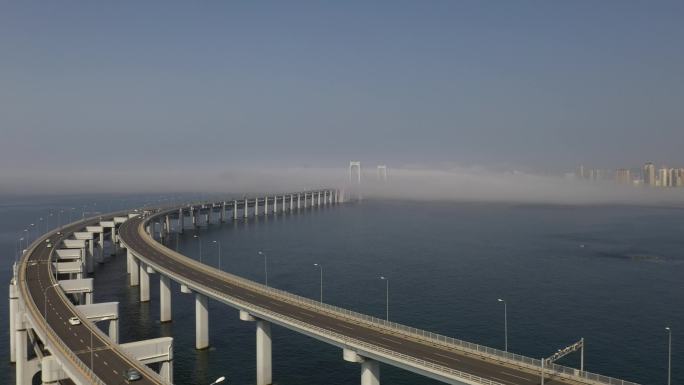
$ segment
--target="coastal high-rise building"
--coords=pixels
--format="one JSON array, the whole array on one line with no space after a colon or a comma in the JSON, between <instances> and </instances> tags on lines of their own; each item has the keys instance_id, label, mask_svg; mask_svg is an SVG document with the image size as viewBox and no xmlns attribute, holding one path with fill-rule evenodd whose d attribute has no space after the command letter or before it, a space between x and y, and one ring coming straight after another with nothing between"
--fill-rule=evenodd
<instances>
[{"instance_id":1,"label":"coastal high-rise building","mask_svg":"<svg viewBox=\"0 0 684 385\"><path fill-rule=\"evenodd\" d=\"M656 174L655 167L653 163L648 162L644 165L643 170L643 181L644 185L655 186L656 184Z\"/></svg>"},{"instance_id":2,"label":"coastal high-rise building","mask_svg":"<svg viewBox=\"0 0 684 385\"><path fill-rule=\"evenodd\" d=\"M678 185L679 174L679 170L675 168L671 168L668 172L669 172L668 181L668 187L677 187Z\"/></svg>"},{"instance_id":3,"label":"coastal high-rise building","mask_svg":"<svg viewBox=\"0 0 684 385\"><path fill-rule=\"evenodd\" d=\"M669 171L667 168L663 167L658 170L659 171L658 176L658 186L663 187L668 187L669 185Z\"/></svg>"},{"instance_id":4,"label":"coastal high-rise building","mask_svg":"<svg viewBox=\"0 0 684 385\"><path fill-rule=\"evenodd\" d=\"M625 168L616 170L616 175L615 173L616 181L619 184L632 184L631 171L628 169L623 169Z\"/></svg>"}]
</instances>

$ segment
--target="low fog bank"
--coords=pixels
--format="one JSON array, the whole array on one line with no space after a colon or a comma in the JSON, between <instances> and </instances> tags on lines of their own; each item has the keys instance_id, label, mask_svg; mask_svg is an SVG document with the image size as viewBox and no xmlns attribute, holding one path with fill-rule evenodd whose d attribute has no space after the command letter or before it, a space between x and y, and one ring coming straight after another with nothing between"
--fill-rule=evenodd
<instances>
[{"instance_id":1,"label":"low fog bank","mask_svg":"<svg viewBox=\"0 0 684 385\"><path fill-rule=\"evenodd\" d=\"M349 197L358 191L365 197L423 200L486 201L557 204L611 204L684 205L684 188L672 188L666 189L619 185L609 182L596 183L518 172L500 172L477 167L467 168L431 169L420 168L390 169L388 181L380 181L374 170L369 170L362 175L361 187L348 183L348 170L344 168L312 168L308 167L286 168L247 168L213 169L205 167L199 168L154 170L141 168L133 170L99 170L47 173L41 176L31 175L5 175L0 177L0 195L46 195L100 193L157 193L164 194L185 193L240 194L259 193L263 194L312 189L329 186L343 188Z\"/></svg>"},{"instance_id":2,"label":"low fog bank","mask_svg":"<svg viewBox=\"0 0 684 385\"><path fill-rule=\"evenodd\" d=\"M582 181L550 176L543 176L517 172L492 172L478 168L456 168L447 170L409 169L391 170L387 182L380 182L376 176L363 186L361 190L364 196L420 200L448 200L510 202L556 204L627 204L650 205L671 205L684 206L684 188L651 188L644 186L618 185L611 181L598 182Z\"/></svg>"}]
</instances>

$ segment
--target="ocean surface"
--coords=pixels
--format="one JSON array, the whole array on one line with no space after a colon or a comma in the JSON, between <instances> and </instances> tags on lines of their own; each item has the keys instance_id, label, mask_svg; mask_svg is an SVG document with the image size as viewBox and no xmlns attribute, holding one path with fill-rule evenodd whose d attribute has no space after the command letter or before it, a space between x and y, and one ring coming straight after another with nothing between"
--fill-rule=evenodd
<instances>
[{"instance_id":1,"label":"ocean surface","mask_svg":"<svg viewBox=\"0 0 684 385\"><path fill-rule=\"evenodd\" d=\"M504 307L496 300L503 297L508 303L509 350L540 359L584 337L586 343L585 364L587 370L645 384L665 384L667 379L667 325L673 328L672 384L684 384L684 210L675 208L622 206L576 206L366 200L333 207L212 225L199 231L199 241L192 230L169 240L169 246L197 259L206 263L218 267L220 241L222 269L262 283L266 255L269 285L318 300L321 276L315 262L323 266L323 301L383 318L386 311L386 286L379 276L389 277L389 318L393 321L481 344L504 349ZM210 350L194 350L194 303L192 295L181 294L177 285L173 285L173 323L159 324L158 279L152 275L152 302L139 304L137 288L128 287L123 253L95 267L95 301L120 301L121 342L169 335L175 338L174 378L176 384L208 384L224 374L231 385L255 383L255 324L240 321L236 310L210 300ZM273 326L273 383L281 385L359 384L360 366L343 361L341 350L280 327ZM86 211L104 211L144 205L160 198L148 196L122 197L83 196L64 198L15 198L0 200L0 246L3 282L9 283L11 267L23 229L51 210L70 209L72 218ZM381 384L429 385L439 382L381 364ZM0 358L7 369L0 372L0 384L13 383L13 367L9 362L8 326L0 336ZM571 356L559 363L578 367L579 356ZM0 317L8 325L7 300L0 307Z\"/></svg>"}]
</instances>

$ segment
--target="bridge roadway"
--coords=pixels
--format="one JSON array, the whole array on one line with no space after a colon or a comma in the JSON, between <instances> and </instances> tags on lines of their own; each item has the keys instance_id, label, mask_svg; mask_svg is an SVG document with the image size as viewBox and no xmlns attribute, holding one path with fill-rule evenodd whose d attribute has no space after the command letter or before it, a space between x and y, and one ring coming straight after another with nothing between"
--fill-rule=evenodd
<instances>
[{"instance_id":1,"label":"bridge roadway","mask_svg":"<svg viewBox=\"0 0 684 385\"><path fill-rule=\"evenodd\" d=\"M332 316L330 311L321 311L309 306L305 307L262 291L248 288L238 284L224 273L207 266L198 267L196 262L178 254L158 243L145 234L146 221L152 217L172 214L170 210L162 213L154 214L147 218L137 217L129 220L120 227L119 235L123 244L137 255L144 256L150 263L170 272L188 282L190 287L201 285L228 296L246 300L252 304L278 314L354 339L359 340L411 357L426 361L433 364L471 374L503 385L533 385L541 383L541 373L527 368L517 367L507 363L488 360L481 356L434 345L399 334L391 334L386 330L352 322L348 318ZM556 377L551 378L547 376L544 384L578 384L578 382Z\"/></svg>"},{"instance_id":2,"label":"bridge roadway","mask_svg":"<svg viewBox=\"0 0 684 385\"><path fill-rule=\"evenodd\" d=\"M67 238L70 234L83 228L87 225L96 224L101 219L93 219L92 222L73 225L63 228L60 236L56 232L50 237L53 247L47 247L47 242L41 242L26 257L25 262L21 268L26 270L20 273L20 284L21 290L26 290L29 297L33 302L34 306L46 320L59 339L102 381L107 384L122 384L127 383L124 378L124 371L130 368L136 368L144 377L135 384L154 385L163 384L161 378L155 375L144 365L129 357L103 333L93 331L97 327L92 323L82 318L80 325L70 325L68 321L70 317L80 317L73 305L59 287L49 288L56 283L52 270L51 255L63 239ZM49 344L50 349L62 347ZM71 383L66 380L62 383Z\"/></svg>"}]
</instances>

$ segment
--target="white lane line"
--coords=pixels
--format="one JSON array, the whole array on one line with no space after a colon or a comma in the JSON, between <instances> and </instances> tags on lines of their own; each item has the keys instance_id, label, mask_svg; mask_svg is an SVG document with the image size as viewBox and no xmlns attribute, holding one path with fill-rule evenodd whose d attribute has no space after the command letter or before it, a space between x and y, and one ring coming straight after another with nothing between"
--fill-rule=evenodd
<instances>
[{"instance_id":1,"label":"white lane line","mask_svg":"<svg viewBox=\"0 0 684 385\"><path fill-rule=\"evenodd\" d=\"M505 375L506 375L520 379L525 380L529 380L529 378L524 377L514 374L502 371L501 373Z\"/></svg>"},{"instance_id":2,"label":"white lane line","mask_svg":"<svg viewBox=\"0 0 684 385\"><path fill-rule=\"evenodd\" d=\"M355 329L351 327L343 324L340 324L339 326L349 330L353 330Z\"/></svg>"},{"instance_id":3,"label":"white lane line","mask_svg":"<svg viewBox=\"0 0 684 385\"><path fill-rule=\"evenodd\" d=\"M514 385L518 385L514 382L509 381L511 380L506 380L491 376L490 378L500 382L509 384Z\"/></svg>"},{"instance_id":4,"label":"white lane line","mask_svg":"<svg viewBox=\"0 0 684 385\"><path fill-rule=\"evenodd\" d=\"M395 340L382 336L378 337L380 338L387 341L394 343L395 341Z\"/></svg>"},{"instance_id":5,"label":"white lane line","mask_svg":"<svg viewBox=\"0 0 684 385\"><path fill-rule=\"evenodd\" d=\"M460 360L454 357L446 355L439 353L434 353L435 355L446 358L452 360L456 361L460 361Z\"/></svg>"}]
</instances>

